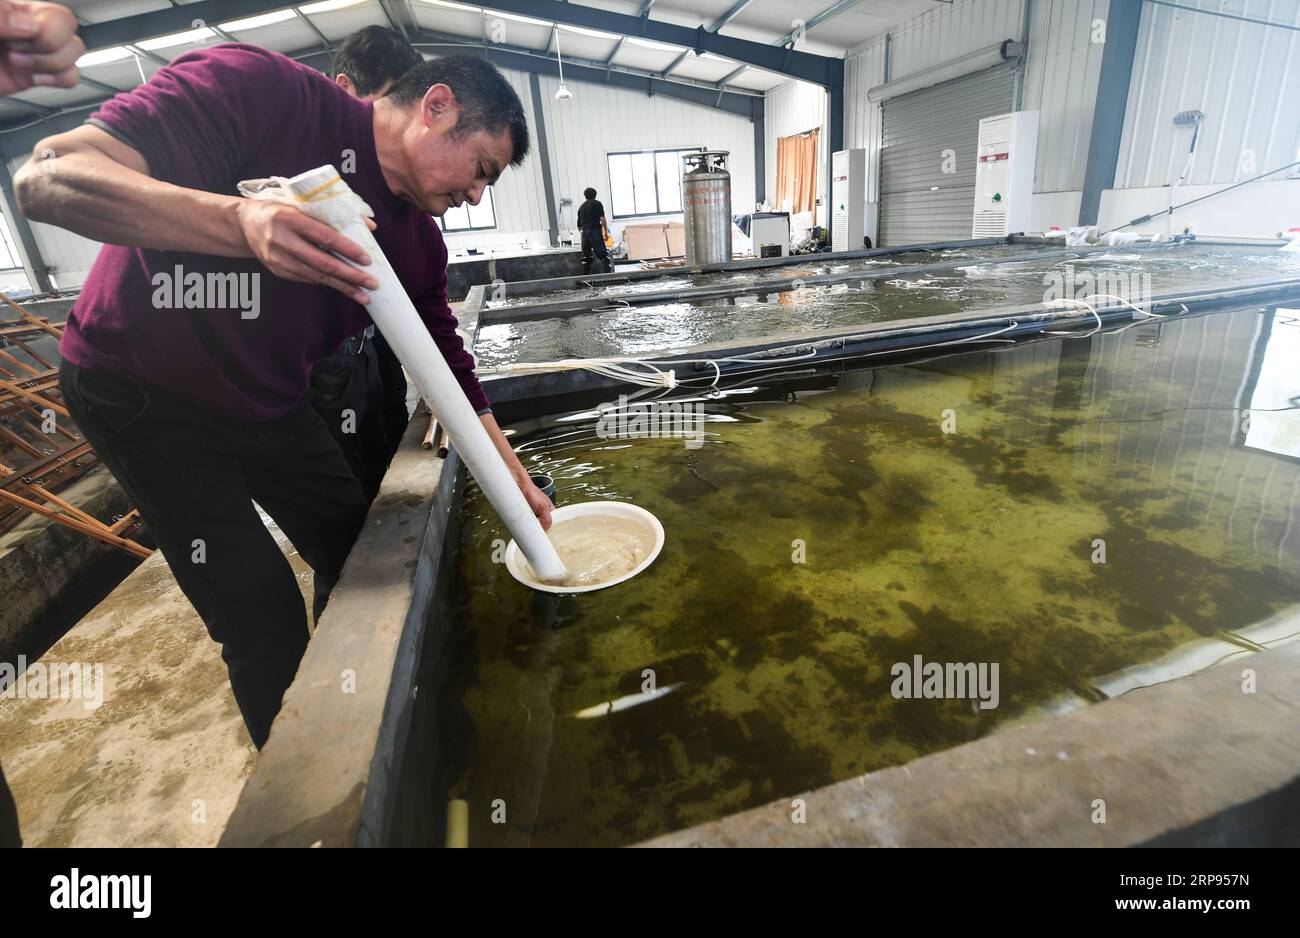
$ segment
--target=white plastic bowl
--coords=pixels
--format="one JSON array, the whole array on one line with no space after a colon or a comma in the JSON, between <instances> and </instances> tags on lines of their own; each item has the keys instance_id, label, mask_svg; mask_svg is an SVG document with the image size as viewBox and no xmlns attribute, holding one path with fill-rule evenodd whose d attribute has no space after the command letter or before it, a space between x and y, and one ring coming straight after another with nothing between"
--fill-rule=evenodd
<instances>
[{"instance_id":1,"label":"white plastic bowl","mask_svg":"<svg viewBox=\"0 0 1300 938\"><path fill-rule=\"evenodd\" d=\"M563 506L552 512L552 530L570 520L585 517L619 517L641 523L653 537L653 547L642 561L631 571L607 581L579 586L546 583L532 578L525 559L513 538L508 545L504 557L507 569L516 580L533 589L544 592L559 594L584 593L607 588L626 581L639 574L654 562L662 549L665 539L664 529L656 517L648 511L630 503L611 501L597 501Z\"/></svg>"}]
</instances>

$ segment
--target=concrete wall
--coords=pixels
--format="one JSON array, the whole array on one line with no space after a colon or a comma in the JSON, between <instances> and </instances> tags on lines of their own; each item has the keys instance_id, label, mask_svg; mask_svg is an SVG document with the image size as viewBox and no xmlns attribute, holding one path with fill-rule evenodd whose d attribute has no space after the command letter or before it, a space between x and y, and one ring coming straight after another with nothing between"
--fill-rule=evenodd
<instances>
[{"instance_id":1,"label":"concrete wall","mask_svg":"<svg viewBox=\"0 0 1300 938\"><path fill-rule=\"evenodd\" d=\"M1171 223L1168 215L1125 229L1139 233L1162 234L1181 232L1186 224L1201 236L1256 238L1271 238L1291 227L1300 227L1300 181L1284 180L1263 180L1176 212ZM1169 208L1170 188L1164 186L1107 190L1103 195L1098 227L1107 230L1137 217ZM1183 186L1176 190L1177 203L1181 204L1226 188L1226 184Z\"/></svg>"},{"instance_id":2,"label":"concrete wall","mask_svg":"<svg viewBox=\"0 0 1300 938\"><path fill-rule=\"evenodd\" d=\"M87 603L97 602L138 563L132 556L63 525L31 514L0 536L0 660L13 661L19 653L34 659L78 620L88 609ZM55 494L105 522L127 513L133 505L109 472L102 464ZM73 297L26 303L28 311L56 322L63 320L73 303ZM58 341L45 334L25 340L28 347L47 361L59 364ZM11 324L16 317L7 309L0 313L0 324ZM11 352L23 357L15 348Z\"/></svg>"},{"instance_id":3,"label":"concrete wall","mask_svg":"<svg viewBox=\"0 0 1300 938\"><path fill-rule=\"evenodd\" d=\"M20 654L34 661L87 611L85 603L99 600L138 563L130 555L66 526L35 516L30 517L0 537L0 648L0 661L14 662ZM99 467L56 494L104 522L126 513L132 507L129 499L105 467Z\"/></svg>"},{"instance_id":4,"label":"concrete wall","mask_svg":"<svg viewBox=\"0 0 1300 938\"><path fill-rule=\"evenodd\" d=\"M439 630L449 619L436 613L446 549L454 549L463 472L455 448L442 460L420 446L431 415L421 403L410 422L330 598L249 781L242 792L219 843L224 846L433 846L439 819L432 814L429 781L439 742L433 715L438 694ZM476 336L482 289L476 288L457 311L462 328ZM349 691L340 681L352 675Z\"/></svg>"},{"instance_id":5,"label":"concrete wall","mask_svg":"<svg viewBox=\"0 0 1300 938\"><path fill-rule=\"evenodd\" d=\"M421 407L409 426L353 548L257 762L220 840L222 846L433 846L437 819L428 814L433 802L428 788L415 794L405 789L415 775L428 781L428 748L437 744L426 718L438 694L419 667L431 626L427 620L445 544L453 540L447 529L459 519L451 509L458 499L459 460L454 451L444 460L419 447L429 413ZM417 817L394 817L400 805L423 812ZM343 688L350 673L352 689Z\"/></svg>"},{"instance_id":6,"label":"concrete wall","mask_svg":"<svg viewBox=\"0 0 1300 938\"><path fill-rule=\"evenodd\" d=\"M955 847L1122 847L1151 843L1204 846L1293 846L1300 791L1294 748L1300 741L1295 709L1300 703L1300 643L1292 642L1202 672L1051 719L1039 720L910 762L798 795L804 822L792 823L793 799L785 799L644 843L654 847ZM1264 693L1243 693L1243 667L1252 669ZM1103 804L1105 823L1096 821Z\"/></svg>"}]
</instances>

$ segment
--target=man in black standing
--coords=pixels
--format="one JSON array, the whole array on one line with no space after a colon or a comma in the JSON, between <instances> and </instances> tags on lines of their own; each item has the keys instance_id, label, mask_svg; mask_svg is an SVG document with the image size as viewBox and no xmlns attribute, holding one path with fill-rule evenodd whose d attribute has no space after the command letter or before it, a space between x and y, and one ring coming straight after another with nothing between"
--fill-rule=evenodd
<instances>
[{"instance_id":1,"label":"man in black standing","mask_svg":"<svg viewBox=\"0 0 1300 938\"><path fill-rule=\"evenodd\" d=\"M581 233L581 245L583 261L583 273L591 273L593 254L601 262L601 272L613 272L613 267L607 251L604 239L605 215L602 203L596 199L597 191L589 186L584 191L585 202L578 208L577 223Z\"/></svg>"}]
</instances>

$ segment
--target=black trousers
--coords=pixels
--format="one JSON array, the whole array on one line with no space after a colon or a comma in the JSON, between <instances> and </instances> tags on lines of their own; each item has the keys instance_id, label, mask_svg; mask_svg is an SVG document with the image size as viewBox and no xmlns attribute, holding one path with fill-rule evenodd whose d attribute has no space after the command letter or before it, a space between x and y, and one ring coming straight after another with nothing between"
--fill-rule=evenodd
<instances>
[{"instance_id":1,"label":"black trousers","mask_svg":"<svg viewBox=\"0 0 1300 938\"><path fill-rule=\"evenodd\" d=\"M613 272L613 267L600 228L584 228L581 232L581 244L583 273L590 273L594 254L595 259L599 260L601 264L601 272Z\"/></svg>"},{"instance_id":2,"label":"black trousers","mask_svg":"<svg viewBox=\"0 0 1300 938\"><path fill-rule=\"evenodd\" d=\"M176 579L222 651L236 700L255 746L262 747L310 637L305 608L293 570L261 520L253 500L274 519L315 573L314 613L318 618L366 515L368 504L356 479L324 423L305 400L287 416L262 424L234 421L104 372L81 369L66 360L60 370L64 400L79 428L137 506Z\"/></svg>"},{"instance_id":3,"label":"black trousers","mask_svg":"<svg viewBox=\"0 0 1300 938\"><path fill-rule=\"evenodd\" d=\"M358 335L350 338L331 356L318 362L312 370L309 399L338 445L368 499L372 500L377 494L391 454L383 410L383 386L378 353L372 339Z\"/></svg>"},{"instance_id":4,"label":"black trousers","mask_svg":"<svg viewBox=\"0 0 1300 938\"><path fill-rule=\"evenodd\" d=\"M402 365L382 334L376 332L373 341L378 360L378 367L382 388L382 410L388 449L388 459L395 452L410 420L407 408L407 380Z\"/></svg>"},{"instance_id":5,"label":"black trousers","mask_svg":"<svg viewBox=\"0 0 1300 938\"><path fill-rule=\"evenodd\" d=\"M21 847L21 841L18 817L14 800L5 780L2 768L0 768L0 848Z\"/></svg>"}]
</instances>

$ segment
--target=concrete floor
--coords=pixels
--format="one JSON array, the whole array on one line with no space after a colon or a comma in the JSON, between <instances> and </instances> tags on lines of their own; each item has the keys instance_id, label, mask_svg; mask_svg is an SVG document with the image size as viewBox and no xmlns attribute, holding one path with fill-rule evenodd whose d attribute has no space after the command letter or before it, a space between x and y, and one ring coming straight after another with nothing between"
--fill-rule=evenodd
<instances>
[{"instance_id":1,"label":"concrete floor","mask_svg":"<svg viewBox=\"0 0 1300 938\"><path fill-rule=\"evenodd\" d=\"M0 760L17 802L24 842L28 846L215 846L251 769L256 754L237 710L219 651L173 578L161 554L156 553L121 583L97 608L40 659L44 663L103 665L102 706L90 710L85 700L0 698ZM285 551L310 602L311 572L274 524L269 527Z\"/></svg>"}]
</instances>

